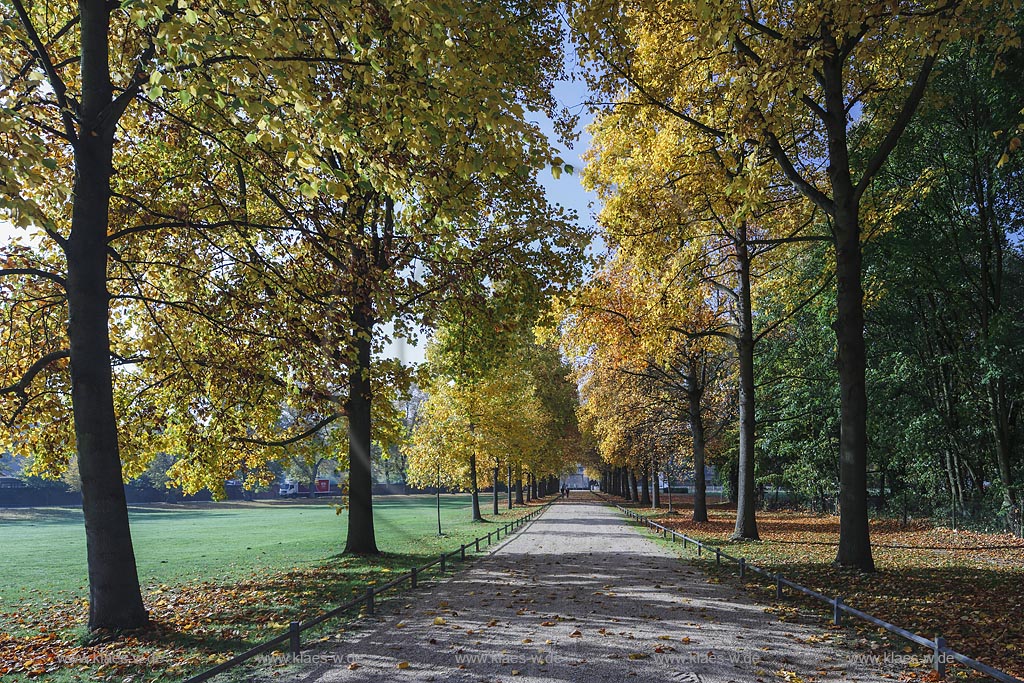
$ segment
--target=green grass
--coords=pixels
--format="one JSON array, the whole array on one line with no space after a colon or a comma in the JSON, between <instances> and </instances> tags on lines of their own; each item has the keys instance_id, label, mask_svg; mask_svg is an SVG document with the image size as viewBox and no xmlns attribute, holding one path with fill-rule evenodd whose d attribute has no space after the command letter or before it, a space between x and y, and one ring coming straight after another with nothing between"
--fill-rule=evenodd
<instances>
[{"instance_id":1,"label":"green grass","mask_svg":"<svg viewBox=\"0 0 1024 683\"><path fill-rule=\"evenodd\" d=\"M523 507L491 518L489 497L482 501L487 523L472 523L469 495L448 495L441 498L441 521L445 536L438 537L435 499L431 496L381 496L374 501L376 537L382 555L371 557L342 556L347 518L326 501L250 502L133 506L130 511L134 544L144 597L155 626L144 632L92 647L81 647L87 595L84 529L80 511L63 508L0 511L0 538L4 554L0 564L0 678L4 672L4 659L23 662L40 657L113 656L136 662L112 667L59 666L35 679L56 683L80 680L119 680L131 674L136 681L177 680L280 633L288 621L315 615L442 552L448 552L529 511ZM139 656L159 656L160 667L138 666ZM17 681L27 671L21 663L7 674Z\"/></svg>"},{"instance_id":2,"label":"green grass","mask_svg":"<svg viewBox=\"0 0 1024 683\"><path fill-rule=\"evenodd\" d=\"M261 569L278 570L325 560L343 550L348 513L337 515L332 503L299 500L295 502L239 502L136 506L130 508L131 527L140 580L145 585L174 584L200 580L231 580ZM0 537L4 553L0 565L0 605L18 601L33 589L53 598L79 598L87 596L85 533L81 510L66 508L43 508L27 510L0 510ZM431 549L443 550L445 539L437 539L435 500L432 496L378 496L374 504L378 546L382 552L394 554L421 554ZM442 529L458 534L469 528L470 498L466 495L444 495L441 500Z\"/></svg>"}]
</instances>

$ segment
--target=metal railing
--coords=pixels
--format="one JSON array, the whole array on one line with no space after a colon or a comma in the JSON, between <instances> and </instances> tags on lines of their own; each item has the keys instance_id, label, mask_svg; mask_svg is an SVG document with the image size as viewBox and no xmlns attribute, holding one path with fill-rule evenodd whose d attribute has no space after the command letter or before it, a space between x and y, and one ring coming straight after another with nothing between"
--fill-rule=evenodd
<instances>
[{"instance_id":1,"label":"metal railing","mask_svg":"<svg viewBox=\"0 0 1024 683\"><path fill-rule=\"evenodd\" d=\"M657 523L648 518L620 505L614 505L623 513L651 529L660 532L663 538L682 539L685 548L691 544L696 547L698 556L703 556L703 552L714 553L716 562L719 566L723 558L738 564L740 579L745 578L747 570L759 574L775 582L777 599L783 599L783 588L788 587L831 606L834 625L840 625L844 613L866 621L931 650L933 669L940 678L945 678L947 662L955 661L1004 683L1024 683L1021 679L971 658L948 647L944 638L938 635L933 639L926 638L845 604L843 597L830 597L789 580L780 573L773 573L749 563L745 558L729 555L718 547L709 545Z\"/></svg>"},{"instance_id":2,"label":"metal railing","mask_svg":"<svg viewBox=\"0 0 1024 683\"><path fill-rule=\"evenodd\" d=\"M550 501L525 515L514 520L447 553L442 553L432 561L416 567L387 583L377 586L369 586L361 595L318 616L304 621L291 621L287 632L252 648L184 681L183 683L200 683L229 670L257 656L287 643L289 656L297 657L302 650L301 633L327 621L360 608L365 615L374 615L377 596L408 581L411 589L417 588L422 575L437 565L439 575L444 575L449 560L457 556L460 561L466 561L466 550L472 547L474 552L479 552L482 541L488 546L512 534L537 517L555 501Z\"/></svg>"}]
</instances>

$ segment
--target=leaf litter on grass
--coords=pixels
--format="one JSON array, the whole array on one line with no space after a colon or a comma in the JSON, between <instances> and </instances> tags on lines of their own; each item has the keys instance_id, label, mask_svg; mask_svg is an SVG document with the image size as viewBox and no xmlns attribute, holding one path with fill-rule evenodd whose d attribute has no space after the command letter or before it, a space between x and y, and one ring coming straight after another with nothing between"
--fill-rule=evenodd
<instances>
[{"instance_id":1,"label":"leaf litter on grass","mask_svg":"<svg viewBox=\"0 0 1024 683\"><path fill-rule=\"evenodd\" d=\"M884 620L929 638L942 634L951 648L1019 677L1024 676L1024 556L1024 540L1008 534L994 534L950 529L921 520L910 520L906 525L891 519L871 520L871 536L877 572L870 574L834 567L839 525L838 516L788 512L758 512L759 542L735 542L728 539L734 528L734 510L714 506L706 523L694 523L684 509L680 515L659 515L659 523L709 544L731 548L729 554L741 554L747 561L824 594L842 596L845 603ZM765 599L774 601L775 586L748 574L746 583ZM877 634L878 628L859 620L847 619L846 624L865 634ZM810 600L788 591L786 601ZM721 571L735 573L735 568L726 565ZM705 566L714 567L714 561L704 558ZM793 619L783 609L779 618ZM819 611L822 603L812 603Z\"/></svg>"},{"instance_id":2,"label":"leaf litter on grass","mask_svg":"<svg viewBox=\"0 0 1024 683\"><path fill-rule=\"evenodd\" d=\"M89 610L87 600L70 600L36 608L18 605L13 612L0 614L4 628L0 633L0 677L14 674L33 679L61 670L81 672L86 680L121 680L128 673L162 674L171 680L219 663L276 635L293 619L318 613L330 607L330 602L343 602L390 567L377 566L353 566L344 558L334 564L269 573L254 573L247 579L228 584L210 581L176 586L162 584L148 587L143 593L152 624L138 631L105 638L101 633L84 642L80 635Z\"/></svg>"}]
</instances>

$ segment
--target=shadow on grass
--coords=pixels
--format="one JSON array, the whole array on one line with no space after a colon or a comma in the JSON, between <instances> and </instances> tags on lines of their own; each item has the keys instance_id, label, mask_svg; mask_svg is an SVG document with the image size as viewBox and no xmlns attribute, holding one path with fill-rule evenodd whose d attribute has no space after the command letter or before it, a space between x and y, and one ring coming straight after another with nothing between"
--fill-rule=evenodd
<instances>
[{"instance_id":1,"label":"shadow on grass","mask_svg":"<svg viewBox=\"0 0 1024 683\"><path fill-rule=\"evenodd\" d=\"M18 525L30 526L40 524L83 524L83 519L81 509L77 507L41 507L39 508L6 508L0 509L0 527Z\"/></svg>"},{"instance_id":2,"label":"shadow on grass","mask_svg":"<svg viewBox=\"0 0 1024 683\"><path fill-rule=\"evenodd\" d=\"M97 646L82 646L78 637L87 612L82 602L38 603L33 612L25 612L24 630L0 632L0 666L14 653L27 656L34 653L67 657L69 661L93 661L88 658L114 658L119 663L114 673L127 674L143 672L142 653L154 654L161 663L178 663L178 670L169 672L158 680L175 680L213 665L218 659L247 650L284 633L289 621L311 619L364 593L367 586L384 584L410 569L434 560L439 552L457 550L460 544L510 521L512 516L495 519L490 524L469 526L464 519L447 530L454 535L443 537L410 537L407 530L399 525L406 550L371 556L337 555L312 564L281 571L258 573L238 581L216 580L190 584L154 586L144 597L153 623L149 628ZM342 626L350 617L344 615L325 624L325 630ZM54 680L64 683L68 669L58 667L53 674ZM184 515L211 514L207 509L184 511ZM386 596L399 595L410 586L406 583ZM430 582L437 572L436 567L422 578ZM157 510L156 514L176 515L178 511ZM472 557L471 545L466 557ZM355 608L351 617L359 615Z\"/></svg>"}]
</instances>

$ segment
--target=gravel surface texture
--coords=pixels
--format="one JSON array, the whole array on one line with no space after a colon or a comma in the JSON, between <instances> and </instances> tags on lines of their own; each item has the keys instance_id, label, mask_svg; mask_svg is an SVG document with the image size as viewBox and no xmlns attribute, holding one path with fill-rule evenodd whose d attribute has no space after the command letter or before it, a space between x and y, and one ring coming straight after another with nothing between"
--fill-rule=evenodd
<instances>
[{"instance_id":1,"label":"gravel surface texture","mask_svg":"<svg viewBox=\"0 0 1024 683\"><path fill-rule=\"evenodd\" d=\"M321 663L307 663L287 678L305 683L373 681L453 681L531 683L566 681L606 682L635 680L722 683L733 681L875 681L896 671L858 662L854 652L832 642L825 626L783 622L734 587L714 582L671 549L653 542L614 509L581 492L576 498L556 503L535 521L451 577L383 604L374 616L311 653Z\"/></svg>"}]
</instances>

